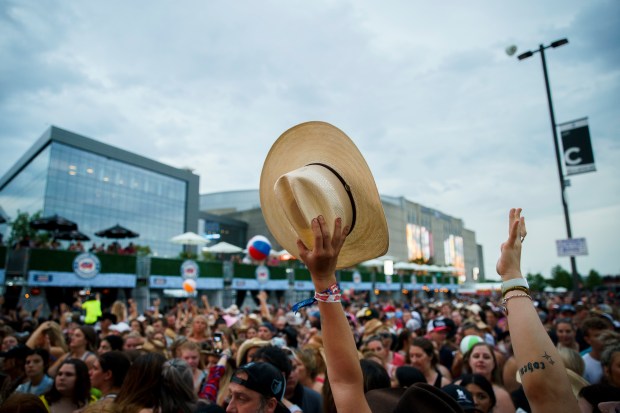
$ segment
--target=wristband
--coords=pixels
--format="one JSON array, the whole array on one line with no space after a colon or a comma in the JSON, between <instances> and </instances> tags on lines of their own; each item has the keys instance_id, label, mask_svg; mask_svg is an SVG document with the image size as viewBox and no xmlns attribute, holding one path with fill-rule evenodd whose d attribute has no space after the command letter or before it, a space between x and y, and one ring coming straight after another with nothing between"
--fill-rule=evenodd
<instances>
[{"instance_id":1,"label":"wristband","mask_svg":"<svg viewBox=\"0 0 620 413\"><path fill-rule=\"evenodd\" d=\"M511 291L521 291L529 295L530 294L530 290L529 289L522 286L513 286L515 287L510 287L504 290L502 294L502 297L505 297L506 294Z\"/></svg>"},{"instance_id":2,"label":"wristband","mask_svg":"<svg viewBox=\"0 0 620 413\"><path fill-rule=\"evenodd\" d=\"M322 302L331 303L336 303L341 302L341 292L339 287L337 283L334 283L328 288L323 291L319 292L315 292L314 297L304 300L293 305L292 310L295 314L302 308L313 304L318 301Z\"/></svg>"},{"instance_id":3,"label":"wristband","mask_svg":"<svg viewBox=\"0 0 620 413\"><path fill-rule=\"evenodd\" d=\"M522 277L521 277L509 280L502 282L502 295L505 295L508 291L509 288L516 287L523 287L529 290L529 286L526 279Z\"/></svg>"}]
</instances>

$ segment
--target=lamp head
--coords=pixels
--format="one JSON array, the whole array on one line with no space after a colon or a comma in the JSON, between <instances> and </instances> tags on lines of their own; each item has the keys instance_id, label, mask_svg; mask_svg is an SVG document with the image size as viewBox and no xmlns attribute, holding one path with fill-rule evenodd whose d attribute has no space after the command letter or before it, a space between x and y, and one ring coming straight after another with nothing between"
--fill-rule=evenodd
<instances>
[{"instance_id":1,"label":"lamp head","mask_svg":"<svg viewBox=\"0 0 620 413\"><path fill-rule=\"evenodd\" d=\"M524 53L523 53L518 56L518 60L523 60L528 58L532 56L533 54L533 52L532 51L528 51Z\"/></svg>"},{"instance_id":2,"label":"lamp head","mask_svg":"<svg viewBox=\"0 0 620 413\"><path fill-rule=\"evenodd\" d=\"M568 39L564 38L563 39L557 40L551 43L551 47L555 48L558 47L559 47L568 43Z\"/></svg>"}]
</instances>

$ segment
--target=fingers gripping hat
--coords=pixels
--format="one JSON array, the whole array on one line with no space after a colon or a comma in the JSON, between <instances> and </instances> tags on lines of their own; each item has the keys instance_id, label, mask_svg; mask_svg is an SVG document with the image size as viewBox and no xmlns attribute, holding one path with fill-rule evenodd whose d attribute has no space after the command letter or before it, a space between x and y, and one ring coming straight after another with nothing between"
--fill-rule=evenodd
<instances>
[{"instance_id":1,"label":"fingers gripping hat","mask_svg":"<svg viewBox=\"0 0 620 413\"><path fill-rule=\"evenodd\" d=\"M325 122L313 121L297 125L283 133L273 145L266 158L260 178L260 198L262 211L269 230L281 246L288 251L298 251L296 240L301 239L308 249L314 249L314 237L311 224L313 218L323 214L331 235L334 233L334 221L338 217L342 218L342 227L349 226L350 231L338 258L337 268L344 268L386 254L388 247L388 229L379 194L371 172L363 156L349 137L339 129Z\"/></svg>"}]
</instances>

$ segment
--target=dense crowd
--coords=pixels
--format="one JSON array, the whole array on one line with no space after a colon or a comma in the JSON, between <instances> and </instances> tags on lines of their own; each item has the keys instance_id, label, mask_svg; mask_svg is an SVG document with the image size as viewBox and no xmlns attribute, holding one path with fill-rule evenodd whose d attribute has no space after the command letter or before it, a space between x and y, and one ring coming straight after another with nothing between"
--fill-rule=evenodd
<instances>
[{"instance_id":1,"label":"dense crowd","mask_svg":"<svg viewBox=\"0 0 620 413\"><path fill-rule=\"evenodd\" d=\"M329 392L321 330L321 316L316 306L306 307L295 314L286 306L270 302L267 292L257 294L258 306L253 310L233 305L227 308L211 307L206 296L179 301L174 308L162 309L158 299L140 315L135 302L118 301L102 312L98 295L84 297L84 302L60 306L49 319L37 319L27 312L4 314L0 331L2 339L2 403L12 394L27 393L39 396L49 406L59 405L54 411L94 410L96 406L110 403L109 411L129 412L171 403L172 411L195 411L202 404L206 412L226 407L230 396L228 387L235 368L257 360L272 362L286 377L285 401L309 413L335 411ZM365 294L357 295L351 291L343 293L342 304L358 350L365 391L385 387L410 386L419 381L441 388L455 382L470 391L474 405L482 412L530 411L518 377L519 365L515 362L507 321L495 296L485 298L461 296L440 300L416 298L409 303L387 301L367 304ZM620 336L618 332L616 296L587 294L578 300L570 294L552 295L542 293L534 297L540 319L559 350L565 366L571 370L575 394L595 403L606 392L620 392ZM178 402L187 407L176 410ZM165 385L171 379L177 386Z\"/></svg>"}]
</instances>

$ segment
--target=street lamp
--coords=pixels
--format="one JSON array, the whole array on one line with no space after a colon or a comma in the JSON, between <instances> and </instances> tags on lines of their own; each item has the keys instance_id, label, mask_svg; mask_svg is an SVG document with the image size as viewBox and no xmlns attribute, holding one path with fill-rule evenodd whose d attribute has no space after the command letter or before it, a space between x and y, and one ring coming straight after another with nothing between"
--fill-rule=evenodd
<instances>
[{"instance_id":1,"label":"street lamp","mask_svg":"<svg viewBox=\"0 0 620 413\"><path fill-rule=\"evenodd\" d=\"M572 239L572 233L567 202L565 195L565 189L567 185L564 179L562 168L555 118L552 101L545 56L545 50L549 48L556 48L568 44L568 39L564 38L555 41L546 46L540 43L538 50L524 52L518 56L518 60L523 60L532 56L536 53L540 53L544 76L553 137L558 171L559 175L561 190L561 195L568 238ZM580 297L579 277L576 266L576 261L574 256L570 256L571 267L574 291L576 296Z\"/></svg>"}]
</instances>

